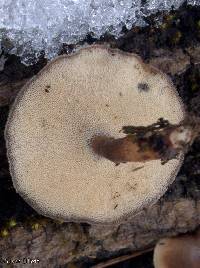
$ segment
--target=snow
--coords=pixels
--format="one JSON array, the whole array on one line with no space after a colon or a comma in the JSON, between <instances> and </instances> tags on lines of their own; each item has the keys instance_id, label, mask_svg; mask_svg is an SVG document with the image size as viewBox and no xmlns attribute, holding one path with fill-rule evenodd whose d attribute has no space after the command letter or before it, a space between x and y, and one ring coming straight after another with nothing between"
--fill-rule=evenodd
<instances>
[{"instance_id":1,"label":"snow","mask_svg":"<svg viewBox=\"0 0 200 268\"><path fill-rule=\"evenodd\" d=\"M94 0L0 0L0 45L4 46L6 41L7 52L21 56L25 63L31 63L34 58L37 58L41 51L45 51L46 57L50 59L56 56L63 43L70 44L74 44L85 38L88 33L92 33L93 37L100 38L104 33L108 32L118 38L124 25L128 30L134 25L145 26L143 18L148 15L154 13L159 10L168 10L173 6L177 9L185 0ZM190 5L200 5L200 0L187 0Z\"/></svg>"}]
</instances>

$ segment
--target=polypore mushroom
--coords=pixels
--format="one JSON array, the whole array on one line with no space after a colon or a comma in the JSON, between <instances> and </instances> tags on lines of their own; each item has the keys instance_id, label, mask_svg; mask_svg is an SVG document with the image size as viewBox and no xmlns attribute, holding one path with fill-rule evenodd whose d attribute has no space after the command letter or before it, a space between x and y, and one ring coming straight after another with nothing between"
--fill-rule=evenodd
<instances>
[{"instance_id":1,"label":"polypore mushroom","mask_svg":"<svg viewBox=\"0 0 200 268\"><path fill-rule=\"evenodd\" d=\"M200 232L195 233L197 234L190 234L178 236L179 237L161 239L157 244L154 251L154 264L155 268L199 268L200 266Z\"/></svg>"},{"instance_id":2,"label":"polypore mushroom","mask_svg":"<svg viewBox=\"0 0 200 268\"><path fill-rule=\"evenodd\" d=\"M9 164L14 186L17 192L32 206L40 213L53 218L60 218L64 220L95 222L114 222L134 214L153 203L162 195L175 178L182 161L182 154L162 165L157 152L153 146L149 156L145 154L141 157L130 159L123 157L107 157L105 150L100 148L106 148L101 141L111 141L113 136L118 140L125 138L121 131L122 126L146 126L154 124L160 118L164 118L174 125L179 123L184 117L184 111L182 103L176 91L168 77L156 69L143 63L136 55L114 50L101 46L93 46L81 50L73 55L59 57L46 66L38 75L25 86L16 99L9 116L5 134L7 144ZM113 162L128 162L117 166ZM135 150L137 156L143 153ZM126 145L125 151L129 149ZM125 131L130 131L125 127Z\"/></svg>"}]
</instances>

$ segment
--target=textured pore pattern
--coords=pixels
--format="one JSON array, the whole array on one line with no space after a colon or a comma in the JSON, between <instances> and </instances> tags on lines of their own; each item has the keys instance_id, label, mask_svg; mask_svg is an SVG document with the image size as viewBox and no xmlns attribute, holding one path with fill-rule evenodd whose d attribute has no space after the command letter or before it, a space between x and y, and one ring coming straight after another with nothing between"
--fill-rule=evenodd
<instances>
[{"instance_id":1,"label":"textured pore pattern","mask_svg":"<svg viewBox=\"0 0 200 268\"><path fill-rule=\"evenodd\" d=\"M117 138L125 135L118 131L125 125L148 125L163 117L173 123L177 123L185 116L180 99L168 78L144 64L135 55L127 54L97 46L84 49L69 57L65 56L60 57L51 63L33 80L23 89L16 101L10 114L6 132L9 162L15 188L20 195L39 212L48 216L61 218L65 220L96 222L107 222L116 221L126 215L135 213L158 199L166 190L168 186L174 179L180 165L181 160L172 160L163 165L157 160L146 163L127 163L116 166L109 160L99 157L93 153L89 145L90 139L97 134L106 134Z\"/></svg>"}]
</instances>

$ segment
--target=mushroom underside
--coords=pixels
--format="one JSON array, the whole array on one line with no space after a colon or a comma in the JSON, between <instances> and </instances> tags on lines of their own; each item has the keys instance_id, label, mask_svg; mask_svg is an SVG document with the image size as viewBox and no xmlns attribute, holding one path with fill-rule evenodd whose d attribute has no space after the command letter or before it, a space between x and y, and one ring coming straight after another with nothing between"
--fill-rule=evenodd
<instances>
[{"instance_id":1,"label":"mushroom underside","mask_svg":"<svg viewBox=\"0 0 200 268\"><path fill-rule=\"evenodd\" d=\"M81 50L72 56L62 56L51 62L32 80L25 86L18 96L11 110L5 133L11 174L16 191L40 213L51 217L66 220L108 223L118 221L128 215L132 215L155 202L165 192L176 176L182 161L182 155L177 159L171 160L163 166L159 160L121 164L117 167L110 161L94 153L91 147L91 139L96 135L103 135L120 138L125 135L120 131L123 125L147 126L155 122L162 117L175 124L181 121L184 117L184 111L182 103L176 91L171 82L164 74L142 63L137 56L97 46Z\"/></svg>"}]
</instances>

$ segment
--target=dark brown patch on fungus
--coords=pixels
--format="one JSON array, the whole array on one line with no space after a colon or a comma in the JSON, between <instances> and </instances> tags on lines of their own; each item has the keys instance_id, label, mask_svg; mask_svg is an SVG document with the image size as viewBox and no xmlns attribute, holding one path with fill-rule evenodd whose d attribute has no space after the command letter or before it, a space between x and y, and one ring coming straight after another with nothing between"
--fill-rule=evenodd
<instances>
[{"instance_id":1,"label":"dark brown patch on fungus","mask_svg":"<svg viewBox=\"0 0 200 268\"><path fill-rule=\"evenodd\" d=\"M51 91L49 89L52 87L49 85L48 84L45 88L45 92L48 93Z\"/></svg>"},{"instance_id":2,"label":"dark brown patch on fungus","mask_svg":"<svg viewBox=\"0 0 200 268\"><path fill-rule=\"evenodd\" d=\"M141 92L146 92L150 90L149 85L146 83L138 83L138 90Z\"/></svg>"}]
</instances>

